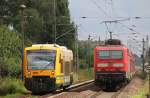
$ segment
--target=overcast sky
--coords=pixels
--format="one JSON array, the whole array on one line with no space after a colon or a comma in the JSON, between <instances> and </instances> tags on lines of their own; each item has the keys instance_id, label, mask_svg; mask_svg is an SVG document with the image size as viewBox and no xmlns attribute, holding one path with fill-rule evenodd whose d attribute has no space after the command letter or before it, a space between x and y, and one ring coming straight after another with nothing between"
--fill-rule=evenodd
<instances>
[{"instance_id":1,"label":"overcast sky","mask_svg":"<svg viewBox=\"0 0 150 98\"><path fill-rule=\"evenodd\" d=\"M75 23L75 24L79 26L78 28L79 38L81 40L85 40L87 39L89 34L91 35L94 40L98 40L99 35L102 40L103 40L109 37L108 32L104 23L100 23L103 21L114 20L122 19L131 18L130 20L120 22L123 24L117 23L107 24L110 31L114 31L112 32L119 35L117 35L112 36L115 38L118 38L122 40L124 44L127 44L127 39L132 38L133 38L133 35L129 34L134 31L129 30L129 28L141 33L142 35L136 35L136 37L135 38L140 41L142 40L142 38L143 35L148 33L150 34L150 0L69 0L69 6L72 19ZM140 19L136 19L133 17L143 17ZM80 17L88 17L86 18L82 18Z\"/></svg>"}]
</instances>

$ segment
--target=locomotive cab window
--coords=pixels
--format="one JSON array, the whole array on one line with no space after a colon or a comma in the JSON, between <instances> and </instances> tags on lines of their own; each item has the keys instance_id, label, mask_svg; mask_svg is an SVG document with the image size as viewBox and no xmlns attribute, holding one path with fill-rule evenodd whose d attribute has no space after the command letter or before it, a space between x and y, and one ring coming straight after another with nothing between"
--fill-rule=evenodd
<instances>
[{"instance_id":1,"label":"locomotive cab window","mask_svg":"<svg viewBox=\"0 0 150 98\"><path fill-rule=\"evenodd\" d=\"M109 57L109 51L103 50L101 51L99 51L99 58L104 59L108 59Z\"/></svg>"},{"instance_id":2,"label":"locomotive cab window","mask_svg":"<svg viewBox=\"0 0 150 98\"><path fill-rule=\"evenodd\" d=\"M122 59L123 55L123 54L122 50L102 50L98 52L98 58L103 59Z\"/></svg>"},{"instance_id":3,"label":"locomotive cab window","mask_svg":"<svg viewBox=\"0 0 150 98\"><path fill-rule=\"evenodd\" d=\"M123 54L121 50L112 50L111 53L111 58L116 59L122 59L123 55L122 57Z\"/></svg>"},{"instance_id":4,"label":"locomotive cab window","mask_svg":"<svg viewBox=\"0 0 150 98\"><path fill-rule=\"evenodd\" d=\"M47 70L53 70L55 67L55 61L56 55L56 51L41 50L37 50L39 51L28 51L27 53L27 57L28 69L31 70L31 69L34 70L44 70L42 69Z\"/></svg>"}]
</instances>

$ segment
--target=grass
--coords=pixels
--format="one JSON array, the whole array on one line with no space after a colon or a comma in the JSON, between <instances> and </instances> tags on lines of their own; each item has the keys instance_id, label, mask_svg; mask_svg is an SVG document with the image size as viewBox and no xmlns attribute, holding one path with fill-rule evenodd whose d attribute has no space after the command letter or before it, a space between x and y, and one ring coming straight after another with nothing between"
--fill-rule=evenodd
<instances>
[{"instance_id":1,"label":"grass","mask_svg":"<svg viewBox=\"0 0 150 98\"><path fill-rule=\"evenodd\" d=\"M20 97L23 98L40 98L37 96L32 96L24 97L26 96L22 97L21 96L23 95L19 93L15 93L17 94L8 94L5 96L0 96L0 98L20 98Z\"/></svg>"},{"instance_id":2,"label":"grass","mask_svg":"<svg viewBox=\"0 0 150 98\"><path fill-rule=\"evenodd\" d=\"M148 78L145 77L147 77L146 73L138 72L140 73L135 74L144 80L145 82L145 83L142 88L138 90L138 92L134 95L129 98L146 98L146 96L148 93L148 84L147 86L148 82Z\"/></svg>"},{"instance_id":3,"label":"grass","mask_svg":"<svg viewBox=\"0 0 150 98\"><path fill-rule=\"evenodd\" d=\"M138 91L136 95L135 95L130 98L145 98L148 91L149 90L145 87L142 88Z\"/></svg>"},{"instance_id":4,"label":"grass","mask_svg":"<svg viewBox=\"0 0 150 98\"><path fill-rule=\"evenodd\" d=\"M85 68L87 69L83 68L85 69L81 68L78 70L78 73L74 73L73 76L73 80L74 80L73 84L74 84L84 81L90 80L94 78L94 73L93 68L88 68L90 69Z\"/></svg>"},{"instance_id":5,"label":"grass","mask_svg":"<svg viewBox=\"0 0 150 98\"><path fill-rule=\"evenodd\" d=\"M19 79L7 77L8 78L0 78L0 98L17 98L21 96L24 96L27 91L24 86L21 80ZM79 81L78 82L89 80L93 79L94 75L93 73L93 69L91 68L89 69L81 69L78 71L78 75L76 74L75 76L77 77ZM38 98L35 96L31 96L28 98Z\"/></svg>"},{"instance_id":6,"label":"grass","mask_svg":"<svg viewBox=\"0 0 150 98\"><path fill-rule=\"evenodd\" d=\"M22 95L19 93L15 93L17 94L8 94L4 96L0 96L0 98L16 98Z\"/></svg>"},{"instance_id":7,"label":"grass","mask_svg":"<svg viewBox=\"0 0 150 98\"><path fill-rule=\"evenodd\" d=\"M93 79L94 77L94 73L93 68L88 68L90 69L80 69L78 73L78 77L80 81L84 81Z\"/></svg>"},{"instance_id":8,"label":"grass","mask_svg":"<svg viewBox=\"0 0 150 98\"><path fill-rule=\"evenodd\" d=\"M24 86L21 80L14 78L10 78L6 77L8 78L0 78L0 98L16 98L18 96L22 95L27 92L27 91Z\"/></svg>"}]
</instances>

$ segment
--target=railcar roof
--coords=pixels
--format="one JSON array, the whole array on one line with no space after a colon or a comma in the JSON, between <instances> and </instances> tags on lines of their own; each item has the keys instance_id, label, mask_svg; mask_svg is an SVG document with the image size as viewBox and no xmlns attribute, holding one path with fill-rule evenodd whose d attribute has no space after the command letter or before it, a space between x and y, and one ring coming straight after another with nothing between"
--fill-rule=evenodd
<instances>
[{"instance_id":1,"label":"railcar roof","mask_svg":"<svg viewBox=\"0 0 150 98\"><path fill-rule=\"evenodd\" d=\"M42 49L50 49L51 47L52 50L56 50L58 48L56 47L55 47L50 44L35 44L29 47L26 47L25 50L29 50Z\"/></svg>"},{"instance_id":2,"label":"railcar roof","mask_svg":"<svg viewBox=\"0 0 150 98\"><path fill-rule=\"evenodd\" d=\"M54 50L61 49L65 51L68 51L73 52L70 50L66 48L68 47L58 45L56 44L35 44L29 47L26 47L25 50L30 50L43 49L50 49Z\"/></svg>"}]
</instances>

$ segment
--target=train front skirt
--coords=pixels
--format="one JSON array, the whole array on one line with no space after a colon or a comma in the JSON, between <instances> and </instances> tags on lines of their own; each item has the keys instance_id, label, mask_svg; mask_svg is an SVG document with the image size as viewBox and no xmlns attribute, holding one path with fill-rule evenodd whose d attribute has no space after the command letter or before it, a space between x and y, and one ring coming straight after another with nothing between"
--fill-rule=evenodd
<instances>
[{"instance_id":1,"label":"train front skirt","mask_svg":"<svg viewBox=\"0 0 150 98\"><path fill-rule=\"evenodd\" d=\"M126 76L125 72L96 72L95 75L95 83L96 85L101 87L104 88L110 88L108 89L112 88L116 88L116 86L121 85L121 84L126 82L127 78L126 80Z\"/></svg>"}]
</instances>

